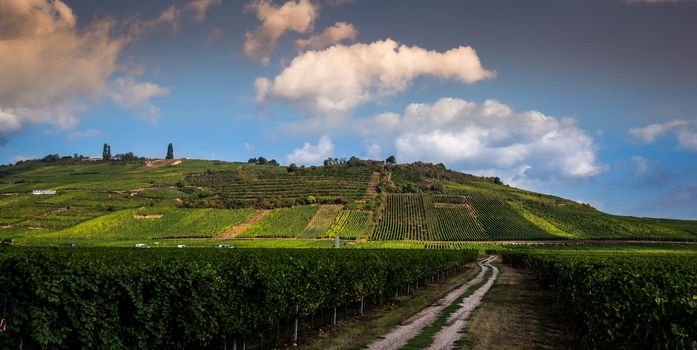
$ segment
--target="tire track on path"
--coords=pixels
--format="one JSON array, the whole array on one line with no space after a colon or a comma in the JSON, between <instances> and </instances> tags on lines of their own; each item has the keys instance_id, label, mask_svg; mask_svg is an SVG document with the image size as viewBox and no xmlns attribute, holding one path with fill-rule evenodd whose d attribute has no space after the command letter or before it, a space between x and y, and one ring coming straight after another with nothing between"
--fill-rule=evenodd
<instances>
[{"instance_id":1,"label":"tire track on path","mask_svg":"<svg viewBox=\"0 0 697 350\"><path fill-rule=\"evenodd\" d=\"M452 291L436 303L428 307L423 309L400 325L396 327L380 339L370 344L366 349L371 350L387 350L399 348L407 344L410 339L417 335L427 326L433 323L444 309L455 301L471 287L481 283L488 268L486 264L488 264L496 257L490 256L478 263L481 269L478 275L464 284L460 287Z\"/></svg>"},{"instance_id":2,"label":"tire track on path","mask_svg":"<svg viewBox=\"0 0 697 350\"><path fill-rule=\"evenodd\" d=\"M482 286L471 295L464 299L460 304L460 308L450 316L444 327L436 334L432 343L428 348L430 350L442 350L454 348L455 342L459 340L463 335L463 331L472 312L481 302L484 296L495 282L499 272L496 266L491 265L492 258L483 265L492 269L492 274L484 285Z\"/></svg>"}]
</instances>

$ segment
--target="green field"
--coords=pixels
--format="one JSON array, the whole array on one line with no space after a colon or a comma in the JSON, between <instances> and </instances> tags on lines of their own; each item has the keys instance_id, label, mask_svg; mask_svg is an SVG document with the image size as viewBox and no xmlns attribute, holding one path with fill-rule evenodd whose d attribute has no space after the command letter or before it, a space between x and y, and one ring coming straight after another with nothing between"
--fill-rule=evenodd
<instances>
[{"instance_id":1,"label":"green field","mask_svg":"<svg viewBox=\"0 0 697 350\"><path fill-rule=\"evenodd\" d=\"M90 161L26 162L19 165L0 168L0 239L10 239L19 244L60 244L69 241L79 241L87 245L124 245L143 240L151 243L164 238L212 238L229 228L242 224L255 209L270 209L270 213L260 220L241 227L234 236L239 239L270 238L307 240L332 238L337 235L344 239L364 241L451 242L517 240L626 240L697 241L697 221L642 218L610 215L576 202L493 183L490 178L477 177L448 170L441 166L421 163L388 166L373 162L302 168L292 172L280 166L184 159L175 161ZM163 211L159 219L136 219L138 211ZM56 189L56 195L34 195L30 192L37 189Z\"/></svg>"},{"instance_id":2,"label":"green field","mask_svg":"<svg viewBox=\"0 0 697 350\"><path fill-rule=\"evenodd\" d=\"M171 207L151 207L147 208L128 209L101 216L61 231L43 234L31 239L36 240L45 239L49 240L82 241L101 241L106 242L124 240L147 240L171 238L211 238L228 228L240 223L255 211L251 209L182 209Z\"/></svg>"}]
</instances>

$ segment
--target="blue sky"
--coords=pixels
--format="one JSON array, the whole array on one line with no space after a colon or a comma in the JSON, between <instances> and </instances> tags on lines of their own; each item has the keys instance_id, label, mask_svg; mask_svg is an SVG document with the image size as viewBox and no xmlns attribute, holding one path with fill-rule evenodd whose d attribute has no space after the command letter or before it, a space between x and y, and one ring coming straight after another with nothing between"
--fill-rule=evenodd
<instances>
[{"instance_id":1,"label":"blue sky","mask_svg":"<svg viewBox=\"0 0 697 350\"><path fill-rule=\"evenodd\" d=\"M477 174L496 175L511 185L591 203L599 209L618 214L697 219L697 66L697 2L649 0L551 1L279 1L194 0L133 2L99 1L0 0L0 109L0 161L8 163L49 153L99 155L104 142L111 144L114 153L130 152L149 157L163 156L170 141L179 157L239 160L261 155L285 163L320 163L326 156L384 158L394 153L400 161L444 162L448 167Z\"/></svg>"}]
</instances>

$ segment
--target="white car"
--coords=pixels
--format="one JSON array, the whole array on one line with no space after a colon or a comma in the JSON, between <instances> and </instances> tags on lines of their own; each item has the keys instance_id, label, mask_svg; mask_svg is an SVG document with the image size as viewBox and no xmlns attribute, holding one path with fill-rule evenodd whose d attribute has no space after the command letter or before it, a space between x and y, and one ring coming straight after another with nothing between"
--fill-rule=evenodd
<instances>
[{"instance_id":1,"label":"white car","mask_svg":"<svg viewBox=\"0 0 697 350\"><path fill-rule=\"evenodd\" d=\"M234 248L234 247L227 244L222 244L218 245L218 248Z\"/></svg>"},{"instance_id":2,"label":"white car","mask_svg":"<svg viewBox=\"0 0 697 350\"><path fill-rule=\"evenodd\" d=\"M140 244L136 244L135 247L138 248L149 248L149 246L148 245L143 243L138 243Z\"/></svg>"},{"instance_id":3,"label":"white car","mask_svg":"<svg viewBox=\"0 0 697 350\"><path fill-rule=\"evenodd\" d=\"M178 246L177 244L177 248L187 248L187 245L182 244L179 244Z\"/></svg>"}]
</instances>

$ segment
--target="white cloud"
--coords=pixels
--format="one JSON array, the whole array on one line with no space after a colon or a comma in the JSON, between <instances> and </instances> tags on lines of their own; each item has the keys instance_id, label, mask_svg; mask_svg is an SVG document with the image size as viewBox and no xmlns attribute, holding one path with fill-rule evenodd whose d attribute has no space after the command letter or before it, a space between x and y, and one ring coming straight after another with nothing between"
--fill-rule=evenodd
<instances>
[{"instance_id":1,"label":"white cloud","mask_svg":"<svg viewBox=\"0 0 697 350\"><path fill-rule=\"evenodd\" d=\"M146 107L149 103L150 98L167 95L170 91L168 88L149 82L138 82L132 77L120 77L113 80L110 85L110 96L115 104L128 108L141 108Z\"/></svg>"},{"instance_id":2,"label":"white cloud","mask_svg":"<svg viewBox=\"0 0 697 350\"><path fill-rule=\"evenodd\" d=\"M178 15L176 9L168 8L156 20L148 21L128 22L127 34L119 36L112 33L116 23L111 19L100 20L78 27L78 21L70 7L60 0L28 0L24 1L0 0L0 82L0 145L6 142L9 137L28 125L51 124L61 130L69 130L79 123L78 115L91 105L100 101L107 93L107 81L118 68L117 61L124 47L141 34L163 23L173 22Z\"/></svg>"},{"instance_id":3,"label":"white cloud","mask_svg":"<svg viewBox=\"0 0 697 350\"><path fill-rule=\"evenodd\" d=\"M97 22L79 31L76 26L77 19L70 8L60 0L55 1L39 0L22 1L0 0L0 87L0 110L4 111L0 128L0 138L3 142L11 134L18 131L27 124L50 123L60 128L69 128L77 123L76 113L83 109L85 104L98 98L103 90L105 79L116 69L116 60L125 43L125 39L111 37L109 33L114 23L108 20Z\"/></svg>"},{"instance_id":4,"label":"white cloud","mask_svg":"<svg viewBox=\"0 0 697 350\"><path fill-rule=\"evenodd\" d=\"M506 105L494 100L478 103L452 98L443 98L433 104L409 104L403 114L384 113L371 118L356 120L355 127L370 143L391 145L400 161L408 162L420 160L438 163L442 162L453 168L496 174L503 177L506 173L508 182L523 179L581 178L594 176L606 170L606 166L598 162L593 139L576 125L573 118L559 119L534 111L516 112Z\"/></svg>"},{"instance_id":5,"label":"white cloud","mask_svg":"<svg viewBox=\"0 0 697 350\"><path fill-rule=\"evenodd\" d=\"M95 129L88 129L86 130L76 130L69 133L66 137L67 140L73 141L84 138L88 138L101 137L105 135L99 130Z\"/></svg>"},{"instance_id":6,"label":"white cloud","mask_svg":"<svg viewBox=\"0 0 697 350\"><path fill-rule=\"evenodd\" d=\"M628 132L631 136L645 144L653 143L657 137L661 136L679 127L685 126L690 124L691 122L686 120L676 119L665 123L661 123L651 124L645 127L631 128Z\"/></svg>"},{"instance_id":7,"label":"white cloud","mask_svg":"<svg viewBox=\"0 0 697 350\"><path fill-rule=\"evenodd\" d=\"M129 39L135 39L144 36L157 29L165 25L170 25L175 31L178 27L182 12L180 8L174 5L171 5L162 11L158 17L148 20L138 20L133 23L130 29Z\"/></svg>"},{"instance_id":8,"label":"white cloud","mask_svg":"<svg viewBox=\"0 0 697 350\"><path fill-rule=\"evenodd\" d=\"M494 73L483 68L475 50L470 47L461 46L444 52L431 51L415 46L406 46L389 39L368 44L336 45L320 51L309 51L299 54L275 79L258 78L256 82L257 100L262 103L271 100L279 100L303 105L322 115L346 112L359 105L373 100L378 97L392 95L407 89L415 78L422 76L431 76L443 79L450 79L466 83L471 83L494 76Z\"/></svg>"},{"instance_id":9,"label":"white cloud","mask_svg":"<svg viewBox=\"0 0 697 350\"><path fill-rule=\"evenodd\" d=\"M345 40L354 41L358 33L353 25L343 22L336 22L333 26L329 27L322 32L307 39L296 40L296 46L301 49L307 47L311 49L320 49L337 44Z\"/></svg>"},{"instance_id":10,"label":"white cloud","mask_svg":"<svg viewBox=\"0 0 697 350\"><path fill-rule=\"evenodd\" d=\"M22 124L20 117L15 114L12 110L4 110L0 109L0 135L12 133L17 131L21 128ZM0 138L0 142L2 141Z\"/></svg>"},{"instance_id":11,"label":"white cloud","mask_svg":"<svg viewBox=\"0 0 697 350\"><path fill-rule=\"evenodd\" d=\"M133 77L128 76L117 78L110 82L109 87L109 96L114 103L125 108L134 109L147 120L154 122L159 118L159 108L150 104L150 99L154 97L160 97L169 94L170 90L157 84L149 82L138 82Z\"/></svg>"},{"instance_id":12,"label":"white cloud","mask_svg":"<svg viewBox=\"0 0 697 350\"><path fill-rule=\"evenodd\" d=\"M245 142L244 141L243 146L246 152L253 152L255 148L254 145L253 145L249 143Z\"/></svg>"},{"instance_id":13,"label":"white cloud","mask_svg":"<svg viewBox=\"0 0 697 350\"><path fill-rule=\"evenodd\" d=\"M192 0L188 7L193 10L195 15L194 19L199 22L205 20L209 7L222 4L222 0Z\"/></svg>"},{"instance_id":14,"label":"white cloud","mask_svg":"<svg viewBox=\"0 0 697 350\"><path fill-rule=\"evenodd\" d=\"M325 159L331 156L334 148L334 145L329 136L321 136L316 145L313 145L308 142L305 142L302 148L295 149L292 153L287 155L287 159L289 163L296 163L301 164L316 163Z\"/></svg>"},{"instance_id":15,"label":"white cloud","mask_svg":"<svg viewBox=\"0 0 697 350\"><path fill-rule=\"evenodd\" d=\"M677 119L664 123L651 124L645 127L632 128L627 132L634 138L645 144L653 143L658 137L669 133L673 133L677 140L680 148L695 152L697 152L697 120L692 120Z\"/></svg>"},{"instance_id":16,"label":"white cloud","mask_svg":"<svg viewBox=\"0 0 697 350\"><path fill-rule=\"evenodd\" d=\"M21 155L14 155L16 156L12 157L13 163L20 162L20 161L33 160L38 159L38 157L34 155L29 156Z\"/></svg>"},{"instance_id":17,"label":"white cloud","mask_svg":"<svg viewBox=\"0 0 697 350\"><path fill-rule=\"evenodd\" d=\"M314 20L319 16L319 8L308 0L294 0L288 1L280 6L276 6L269 0L257 0L247 5L246 10L255 12L258 19L261 21L261 25L253 32L249 32L245 33L244 53L249 57L256 58L268 63L268 57L273 51L276 48L279 38L289 31L301 33L305 33L312 30Z\"/></svg>"},{"instance_id":18,"label":"white cloud","mask_svg":"<svg viewBox=\"0 0 697 350\"><path fill-rule=\"evenodd\" d=\"M691 129L685 128L681 128L683 129L678 130L676 134L680 147L684 149L689 150L693 152L697 152L697 131Z\"/></svg>"}]
</instances>

